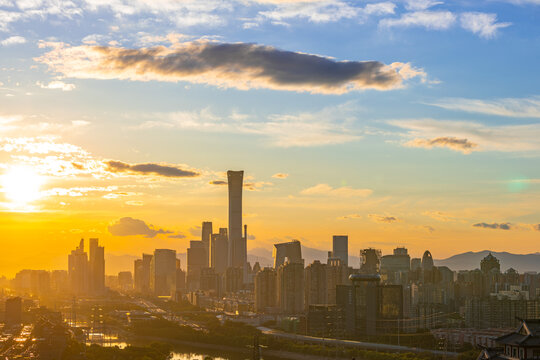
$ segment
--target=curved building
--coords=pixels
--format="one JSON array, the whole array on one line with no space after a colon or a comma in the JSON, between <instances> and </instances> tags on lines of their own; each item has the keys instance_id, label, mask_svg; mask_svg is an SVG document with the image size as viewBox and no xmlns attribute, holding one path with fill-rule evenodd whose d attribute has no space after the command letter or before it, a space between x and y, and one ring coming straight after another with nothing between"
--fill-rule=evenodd
<instances>
[{"instance_id":1,"label":"curved building","mask_svg":"<svg viewBox=\"0 0 540 360\"><path fill-rule=\"evenodd\" d=\"M422 269L425 271L430 271L433 269L434 265L432 255L429 250L426 250L423 255L422 260Z\"/></svg>"}]
</instances>

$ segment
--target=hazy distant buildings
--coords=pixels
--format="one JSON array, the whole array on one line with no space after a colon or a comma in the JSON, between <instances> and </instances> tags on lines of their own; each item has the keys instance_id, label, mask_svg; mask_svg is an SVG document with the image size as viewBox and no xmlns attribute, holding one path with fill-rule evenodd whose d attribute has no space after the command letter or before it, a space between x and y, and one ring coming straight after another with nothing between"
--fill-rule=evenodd
<instances>
[{"instance_id":1,"label":"hazy distant buildings","mask_svg":"<svg viewBox=\"0 0 540 360\"><path fill-rule=\"evenodd\" d=\"M211 238L210 247L210 267L214 268L215 272L219 274L224 274L228 266L228 237L226 228L220 228L218 234L212 234Z\"/></svg>"},{"instance_id":2,"label":"hazy distant buildings","mask_svg":"<svg viewBox=\"0 0 540 360\"><path fill-rule=\"evenodd\" d=\"M155 296L169 296L173 295L176 289L176 251L168 249L155 249L151 262L151 266L150 287Z\"/></svg>"},{"instance_id":3,"label":"hazy distant buildings","mask_svg":"<svg viewBox=\"0 0 540 360\"><path fill-rule=\"evenodd\" d=\"M228 183L229 207L229 229L228 233L229 237L229 259L228 266L244 268L247 262L247 249L246 238L242 236L242 207L243 171L227 171Z\"/></svg>"},{"instance_id":4,"label":"hazy distant buildings","mask_svg":"<svg viewBox=\"0 0 540 360\"><path fill-rule=\"evenodd\" d=\"M243 277L244 269L240 267L227 267L224 277L224 285L225 291L229 293L233 293L237 292L243 288Z\"/></svg>"},{"instance_id":5,"label":"hazy distant buildings","mask_svg":"<svg viewBox=\"0 0 540 360\"><path fill-rule=\"evenodd\" d=\"M348 267L348 236L346 235L335 235L334 234L333 239L332 258L339 258L344 265Z\"/></svg>"},{"instance_id":6,"label":"hazy distant buildings","mask_svg":"<svg viewBox=\"0 0 540 360\"><path fill-rule=\"evenodd\" d=\"M201 270L207 267L208 260L204 242L202 241L190 241L190 246L187 250L187 288L190 290L197 290L200 288L200 284Z\"/></svg>"},{"instance_id":7,"label":"hazy distant buildings","mask_svg":"<svg viewBox=\"0 0 540 360\"><path fill-rule=\"evenodd\" d=\"M260 313L263 312L270 312L275 311L277 304L277 273L275 269L267 267L257 272L254 279L255 311Z\"/></svg>"},{"instance_id":8,"label":"hazy distant buildings","mask_svg":"<svg viewBox=\"0 0 540 360\"><path fill-rule=\"evenodd\" d=\"M129 271L123 271L118 273L118 288L123 291L132 291L133 289L133 277L131 272Z\"/></svg>"},{"instance_id":9,"label":"hazy distant buildings","mask_svg":"<svg viewBox=\"0 0 540 360\"><path fill-rule=\"evenodd\" d=\"M138 259L134 261L134 287L135 291L141 293L146 294L150 293L150 284L151 264L153 256L152 254L143 254L142 259Z\"/></svg>"},{"instance_id":10,"label":"hazy distant buildings","mask_svg":"<svg viewBox=\"0 0 540 360\"><path fill-rule=\"evenodd\" d=\"M17 325L21 324L22 320L22 299L19 297L8 298L5 302L5 324L9 326Z\"/></svg>"},{"instance_id":11,"label":"hazy distant buildings","mask_svg":"<svg viewBox=\"0 0 540 360\"><path fill-rule=\"evenodd\" d=\"M273 254L274 262L274 268L278 269L280 265L284 264L286 259L291 263L303 263L300 241L294 240L290 242L274 244Z\"/></svg>"}]
</instances>

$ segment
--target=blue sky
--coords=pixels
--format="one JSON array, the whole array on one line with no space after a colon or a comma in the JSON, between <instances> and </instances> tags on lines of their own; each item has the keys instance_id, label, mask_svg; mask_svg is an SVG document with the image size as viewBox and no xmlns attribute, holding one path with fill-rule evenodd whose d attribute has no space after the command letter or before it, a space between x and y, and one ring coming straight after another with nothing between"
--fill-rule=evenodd
<instances>
[{"instance_id":1,"label":"blue sky","mask_svg":"<svg viewBox=\"0 0 540 360\"><path fill-rule=\"evenodd\" d=\"M519 252L537 252L540 224L540 102L538 61L540 57L539 0L475 1L391 0L387 1L297 0L190 0L128 1L0 0L0 170L7 175L13 166L31 166L45 179L40 198L23 206L27 217L35 217L36 229L70 241L69 234L95 234L111 241L110 248L122 254L131 251L125 240L108 233L106 224L126 215L187 236L176 243L162 235L141 247L174 246L183 252L191 229L206 218L226 224L224 189L210 184L228 169L245 169L254 189L246 195L247 216L257 240L248 247L268 246L275 240L298 237L310 246L324 248L333 233L348 232L354 247L377 246L389 252L393 244L409 246L416 253L436 242L441 257L463 250L507 250L508 241L520 240ZM109 158L131 164L151 163L196 169L200 175L196 180L160 178L159 174L120 174L104 169ZM78 215L88 217L69 233L43 225L54 218L69 219ZM21 220L10 203L8 190L0 190L4 217ZM82 163L85 171L51 170L63 160ZM20 224L9 229L10 236L34 236ZM82 187L86 189L76 196L53 189ZM59 150L51 144L77 147L72 151ZM165 66L160 60L176 56L176 60ZM7 145L24 140L18 151ZM32 152L29 144L46 149ZM271 177L278 173L288 174L283 178Z\"/></svg>"}]
</instances>

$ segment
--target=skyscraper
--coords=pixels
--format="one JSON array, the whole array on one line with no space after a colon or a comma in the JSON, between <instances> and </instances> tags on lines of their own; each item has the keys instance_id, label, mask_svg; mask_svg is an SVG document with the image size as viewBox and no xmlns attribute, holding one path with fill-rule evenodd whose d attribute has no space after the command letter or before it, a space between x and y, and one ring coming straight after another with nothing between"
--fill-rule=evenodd
<instances>
[{"instance_id":1,"label":"skyscraper","mask_svg":"<svg viewBox=\"0 0 540 360\"><path fill-rule=\"evenodd\" d=\"M89 289L89 271L88 258L87 254L84 250L84 239L81 239L78 247L74 250L68 255L68 273L71 292L76 295L80 295L87 294Z\"/></svg>"},{"instance_id":2,"label":"skyscraper","mask_svg":"<svg viewBox=\"0 0 540 360\"><path fill-rule=\"evenodd\" d=\"M305 298L304 289L304 263L296 263L288 261L281 265L280 265L277 271L277 278L278 284L277 288L278 292L278 303L280 310L283 314L301 314L304 310L304 302Z\"/></svg>"},{"instance_id":3,"label":"skyscraper","mask_svg":"<svg viewBox=\"0 0 540 360\"><path fill-rule=\"evenodd\" d=\"M212 234L210 246L210 267L214 268L215 272L219 274L224 274L227 268L228 260L228 237L226 228L220 228L218 234Z\"/></svg>"},{"instance_id":4,"label":"skyscraper","mask_svg":"<svg viewBox=\"0 0 540 360\"><path fill-rule=\"evenodd\" d=\"M103 294L105 290L105 270L104 247L99 245L99 240L96 238L89 238L89 278L90 294L96 295Z\"/></svg>"},{"instance_id":5,"label":"skyscraper","mask_svg":"<svg viewBox=\"0 0 540 360\"><path fill-rule=\"evenodd\" d=\"M270 312L277 307L277 273L275 269L267 267L260 271L255 275L254 286L255 307L255 311L260 313L263 312Z\"/></svg>"},{"instance_id":6,"label":"skyscraper","mask_svg":"<svg viewBox=\"0 0 540 360\"><path fill-rule=\"evenodd\" d=\"M333 244L332 257L341 259L342 264L343 264L348 267L348 236L346 235L334 235L333 238Z\"/></svg>"},{"instance_id":7,"label":"skyscraper","mask_svg":"<svg viewBox=\"0 0 540 360\"><path fill-rule=\"evenodd\" d=\"M142 259L135 260L134 265L134 285L135 291L140 293L147 294L150 292L150 281L151 267L151 263L153 256L152 254L143 254Z\"/></svg>"},{"instance_id":8,"label":"skyscraper","mask_svg":"<svg viewBox=\"0 0 540 360\"><path fill-rule=\"evenodd\" d=\"M242 203L243 171L229 171L227 173L228 181L229 203L229 265L231 267L239 267L243 269L245 267L247 260L247 251L246 238L242 236Z\"/></svg>"},{"instance_id":9,"label":"skyscraper","mask_svg":"<svg viewBox=\"0 0 540 360\"><path fill-rule=\"evenodd\" d=\"M156 249L152 258L151 265L150 287L156 296L170 296L174 294L176 285L176 251L168 249Z\"/></svg>"},{"instance_id":10,"label":"skyscraper","mask_svg":"<svg viewBox=\"0 0 540 360\"><path fill-rule=\"evenodd\" d=\"M205 246L204 242L200 241L190 241L190 246L187 250L187 288L190 290L198 290L200 287L200 283L201 269L206 268L207 260Z\"/></svg>"},{"instance_id":11,"label":"skyscraper","mask_svg":"<svg viewBox=\"0 0 540 360\"><path fill-rule=\"evenodd\" d=\"M6 325L10 326L15 325L19 325L22 321L22 299L19 297L14 297L6 300L5 303L5 317L4 321Z\"/></svg>"},{"instance_id":12,"label":"skyscraper","mask_svg":"<svg viewBox=\"0 0 540 360\"><path fill-rule=\"evenodd\" d=\"M212 233L212 222L206 222L206 221L202 223L202 229L201 240L204 245L205 251L206 252L205 261L204 267L208 267L210 263L210 245Z\"/></svg>"},{"instance_id":13,"label":"skyscraper","mask_svg":"<svg viewBox=\"0 0 540 360\"><path fill-rule=\"evenodd\" d=\"M284 264L286 259L292 263L303 263L301 251L301 246L300 241L294 240L290 242L274 244L273 254L274 260L274 268L278 269L280 265Z\"/></svg>"}]
</instances>

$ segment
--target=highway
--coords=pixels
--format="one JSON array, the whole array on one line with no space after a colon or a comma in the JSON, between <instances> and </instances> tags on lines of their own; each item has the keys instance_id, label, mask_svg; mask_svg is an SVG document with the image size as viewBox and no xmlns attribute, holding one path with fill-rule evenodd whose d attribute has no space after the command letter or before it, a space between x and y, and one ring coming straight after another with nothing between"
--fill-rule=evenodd
<instances>
[{"instance_id":1,"label":"highway","mask_svg":"<svg viewBox=\"0 0 540 360\"><path fill-rule=\"evenodd\" d=\"M336 339L316 337L310 336L287 333L265 327L257 327L263 334L280 338L324 345L342 346L345 347L385 352L398 352L429 353L440 356L457 357L459 353L437 350L433 350L386 344L375 343Z\"/></svg>"}]
</instances>

